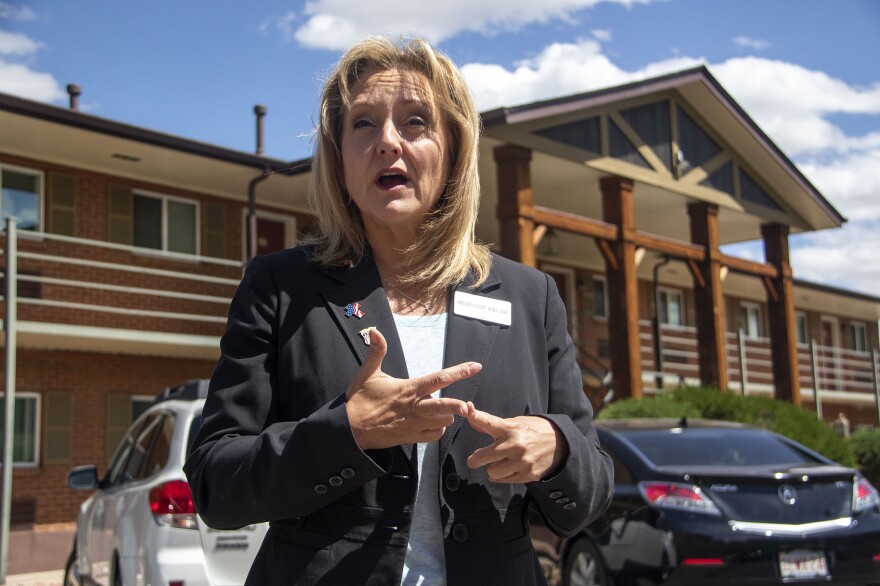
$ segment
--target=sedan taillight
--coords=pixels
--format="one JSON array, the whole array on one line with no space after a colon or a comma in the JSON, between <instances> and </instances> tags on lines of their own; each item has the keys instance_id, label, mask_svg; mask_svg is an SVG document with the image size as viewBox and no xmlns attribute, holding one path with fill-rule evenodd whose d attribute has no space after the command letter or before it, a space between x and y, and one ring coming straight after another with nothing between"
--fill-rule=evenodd
<instances>
[{"instance_id":1,"label":"sedan taillight","mask_svg":"<svg viewBox=\"0 0 880 586\"><path fill-rule=\"evenodd\" d=\"M149 500L151 511L157 523L165 526L181 528L197 528L196 514L192 494L188 483L182 480L174 480L155 487L150 491Z\"/></svg>"},{"instance_id":2,"label":"sedan taillight","mask_svg":"<svg viewBox=\"0 0 880 586\"><path fill-rule=\"evenodd\" d=\"M720 511L713 501L703 494L702 489L695 485L689 485L677 483L661 482L641 482L638 486L643 497L649 505L660 508L673 509L715 515L721 515Z\"/></svg>"},{"instance_id":3,"label":"sedan taillight","mask_svg":"<svg viewBox=\"0 0 880 586\"><path fill-rule=\"evenodd\" d=\"M876 488L866 479L862 478L854 485L853 506L853 512L859 512L876 507L880 504L880 497Z\"/></svg>"}]
</instances>

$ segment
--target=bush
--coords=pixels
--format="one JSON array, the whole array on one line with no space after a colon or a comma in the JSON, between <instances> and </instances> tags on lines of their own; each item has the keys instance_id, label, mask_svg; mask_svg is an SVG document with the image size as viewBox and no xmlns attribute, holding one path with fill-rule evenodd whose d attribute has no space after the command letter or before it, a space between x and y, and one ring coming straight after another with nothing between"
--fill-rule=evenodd
<instances>
[{"instance_id":1,"label":"bush","mask_svg":"<svg viewBox=\"0 0 880 586\"><path fill-rule=\"evenodd\" d=\"M880 429L875 429L871 430L859 430L853 433L849 439L849 444L858 465L865 476L876 486L880 486Z\"/></svg>"},{"instance_id":2,"label":"bush","mask_svg":"<svg viewBox=\"0 0 880 586\"><path fill-rule=\"evenodd\" d=\"M830 426L818 420L814 413L785 402L759 396L744 396L731 392L722 392L717 389L696 387L679 387L667 394L651 398L629 399L605 408L600 412L599 419L610 419L641 417L699 417L739 422L767 429L788 437L843 465L852 466L856 463L848 443L834 433Z\"/></svg>"}]
</instances>

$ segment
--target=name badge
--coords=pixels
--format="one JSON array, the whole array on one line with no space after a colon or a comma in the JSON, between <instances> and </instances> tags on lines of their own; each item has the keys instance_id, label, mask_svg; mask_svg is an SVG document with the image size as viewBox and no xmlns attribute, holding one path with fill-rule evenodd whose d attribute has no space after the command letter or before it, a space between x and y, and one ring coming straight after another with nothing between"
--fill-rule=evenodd
<instances>
[{"instance_id":1,"label":"name badge","mask_svg":"<svg viewBox=\"0 0 880 586\"><path fill-rule=\"evenodd\" d=\"M507 326L511 325L512 310L511 302L455 291L453 302L453 314Z\"/></svg>"}]
</instances>

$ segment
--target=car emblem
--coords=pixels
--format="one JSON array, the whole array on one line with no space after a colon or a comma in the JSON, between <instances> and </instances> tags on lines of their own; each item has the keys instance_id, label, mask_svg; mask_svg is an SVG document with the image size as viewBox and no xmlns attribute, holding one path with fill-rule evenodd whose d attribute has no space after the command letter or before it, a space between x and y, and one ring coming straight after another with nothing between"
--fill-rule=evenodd
<instances>
[{"instance_id":1,"label":"car emblem","mask_svg":"<svg viewBox=\"0 0 880 586\"><path fill-rule=\"evenodd\" d=\"M797 498L797 493L794 487L790 485L781 485L778 490L778 495L783 504L790 505L795 505Z\"/></svg>"}]
</instances>

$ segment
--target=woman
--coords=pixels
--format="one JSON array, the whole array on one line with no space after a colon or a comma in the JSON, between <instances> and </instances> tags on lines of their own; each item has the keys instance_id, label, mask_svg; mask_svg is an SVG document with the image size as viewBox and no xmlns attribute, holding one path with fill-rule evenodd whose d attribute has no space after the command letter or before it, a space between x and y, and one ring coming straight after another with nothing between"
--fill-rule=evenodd
<instances>
[{"instance_id":1,"label":"woman","mask_svg":"<svg viewBox=\"0 0 880 586\"><path fill-rule=\"evenodd\" d=\"M479 201L477 166L479 117L461 76L449 60L419 40L400 47L380 38L359 43L344 55L323 91L311 189L320 233L310 244L253 260L233 301L200 430L185 468L199 512L210 526L226 529L269 520L271 527L250 572L247 584L544 584L528 535L527 506L535 505L550 526L564 535L577 531L607 506L612 478L607 457L599 448L565 321L565 310L552 281L546 275L491 254L473 239Z\"/></svg>"}]
</instances>

